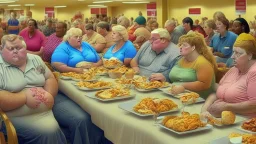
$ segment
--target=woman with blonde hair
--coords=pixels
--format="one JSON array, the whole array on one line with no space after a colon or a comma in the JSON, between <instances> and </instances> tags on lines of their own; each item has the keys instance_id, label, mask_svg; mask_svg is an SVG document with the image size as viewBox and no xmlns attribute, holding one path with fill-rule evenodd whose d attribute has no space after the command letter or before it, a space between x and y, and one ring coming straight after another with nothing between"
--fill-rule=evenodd
<instances>
[{"instance_id":1,"label":"woman with blonde hair","mask_svg":"<svg viewBox=\"0 0 256 144\"><path fill-rule=\"evenodd\" d=\"M129 66L130 66L130 62L132 59L136 54L136 50L132 42L128 40L128 34L127 29L123 26L119 25L112 27L112 38L115 43L114 45L110 47L104 55L103 58L108 59L112 58L112 57L116 58L121 61L122 61L124 65Z\"/></svg>"},{"instance_id":2,"label":"woman with blonde hair","mask_svg":"<svg viewBox=\"0 0 256 144\"><path fill-rule=\"evenodd\" d=\"M83 73L84 69L89 68L93 66L98 66L102 65L102 61L97 53L93 47L91 46L86 42L82 42L82 30L78 28L71 28L71 29L67 31L66 35L63 37L63 41L55 50L52 55L51 59L51 63L53 67L57 70L61 72L74 72ZM77 66L79 65L82 63L81 62L85 62L81 66Z\"/></svg>"},{"instance_id":3,"label":"woman with blonde hair","mask_svg":"<svg viewBox=\"0 0 256 144\"><path fill-rule=\"evenodd\" d=\"M214 57L211 52L208 48L203 37L200 33L194 32L189 33L189 34L181 36L179 40L181 58L171 70L169 74L170 81L174 84L173 90L174 94L179 89L185 89L196 92L203 98L207 98L208 95L213 92L214 87L215 83L215 72L217 68L216 62ZM165 80L164 76L154 79L154 75L152 75L150 80Z\"/></svg>"},{"instance_id":4,"label":"woman with blonde hair","mask_svg":"<svg viewBox=\"0 0 256 144\"><path fill-rule=\"evenodd\" d=\"M202 116L208 117L212 115L216 117L220 117L223 110L224 111L231 111L235 113L251 117L256 117L256 94L255 96L256 91L255 87L256 83L256 41L254 37L249 34L241 33L237 38L234 44L232 59L234 60L234 65L224 76L221 80L217 89L216 93L210 95L203 106L201 112Z\"/></svg>"}]
</instances>

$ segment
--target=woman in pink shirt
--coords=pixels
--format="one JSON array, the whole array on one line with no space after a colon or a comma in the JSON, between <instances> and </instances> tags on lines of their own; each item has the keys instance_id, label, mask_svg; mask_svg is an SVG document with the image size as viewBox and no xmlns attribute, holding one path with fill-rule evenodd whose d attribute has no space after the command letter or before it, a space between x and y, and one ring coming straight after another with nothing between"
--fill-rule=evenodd
<instances>
[{"instance_id":1,"label":"woman in pink shirt","mask_svg":"<svg viewBox=\"0 0 256 144\"><path fill-rule=\"evenodd\" d=\"M41 56L42 56L43 48L45 44L45 37L43 33L38 30L37 22L33 19L30 19L28 22L28 27L22 30L19 34L21 36L22 36L26 43L27 47L27 52L30 53L35 54Z\"/></svg>"},{"instance_id":2,"label":"woman in pink shirt","mask_svg":"<svg viewBox=\"0 0 256 144\"><path fill-rule=\"evenodd\" d=\"M220 117L223 110L224 111L231 111L235 113L251 117L256 115L256 67L256 41L254 37L249 34L243 33L238 36L236 41L234 45L232 58L234 59L234 65L224 76L221 80L217 89L216 94L211 94L207 99L201 110L201 115L204 117L208 117L212 115L216 117Z\"/></svg>"}]
</instances>

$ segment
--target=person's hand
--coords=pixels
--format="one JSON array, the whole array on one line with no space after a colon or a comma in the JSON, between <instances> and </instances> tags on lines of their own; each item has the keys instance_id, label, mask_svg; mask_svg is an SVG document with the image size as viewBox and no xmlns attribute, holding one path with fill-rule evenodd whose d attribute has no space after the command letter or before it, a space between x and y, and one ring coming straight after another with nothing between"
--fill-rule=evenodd
<instances>
[{"instance_id":1,"label":"person's hand","mask_svg":"<svg viewBox=\"0 0 256 144\"><path fill-rule=\"evenodd\" d=\"M171 91L174 95L176 95L184 92L185 90L185 88L181 85L173 85Z\"/></svg>"},{"instance_id":2,"label":"person's hand","mask_svg":"<svg viewBox=\"0 0 256 144\"><path fill-rule=\"evenodd\" d=\"M51 109L54 103L54 99L52 95L46 91L41 87L36 87L32 88L26 89L27 102L26 101L27 106L31 108L35 108L39 107L41 103L44 103L47 107Z\"/></svg>"},{"instance_id":3,"label":"person's hand","mask_svg":"<svg viewBox=\"0 0 256 144\"><path fill-rule=\"evenodd\" d=\"M54 103L54 99L52 95L48 92L43 89L42 87L38 87L36 93L35 97L36 97L50 109L52 108Z\"/></svg>"},{"instance_id":4,"label":"person's hand","mask_svg":"<svg viewBox=\"0 0 256 144\"><path fill-rule=\"evenodd\" d=\"M203 111L205 112L201 112L200 115L200 119L208 119L212 117L214 117L207 111Z\"/></svg>"},{"instance_id":5,"label":"person's hand","mask_svg":"<svg viewBox=\"0 0 256 144\"><path fill-rule=\"evenodd\" d=\"M137 75L138 73L139 75L140 71L139 67L132 67L132 68Z\"/></svg>"},{"instance_id":6,"label":"person's hand","mask_svg":"<svg viewBox=\"0 0 256 144\"><path fill-rule=\"evenodd\" d=\"M155 73L151 74L151 76L149 78L150 81L159 81L163 82L167 80L166 79L165 76L161 73Z\"/></svg>"},{"instance_id":7,"label":"person's hand","mask_svg":"<svg viewBox=\"0 0 256 144\"><path fill-rule=\"evenodd\" d=\"M228 104L221 99L216 100L207 110L208 112L209 110L209 113L215 117L221 117L222 110L223 111L227 110L226 109L226 105Z\"/></svg>"},{"instance_id":8,"label":"person's hand","mask_svg":"<svg viewBox=\"0 0 256 144\"><path fill-rule=\"evenodd\" d=\"M41 103L41 101L37 98L35 96L35 89L33 88L29 88L24 90L26 97L26 105L30 108L34 109L39 107Z\"/></svg>"}]
</instances>

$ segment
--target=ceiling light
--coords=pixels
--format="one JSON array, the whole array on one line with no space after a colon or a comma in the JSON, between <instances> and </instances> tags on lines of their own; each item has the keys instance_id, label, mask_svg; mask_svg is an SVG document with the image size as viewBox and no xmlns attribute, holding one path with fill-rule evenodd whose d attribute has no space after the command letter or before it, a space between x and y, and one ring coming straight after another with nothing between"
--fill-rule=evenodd
<instances>
[{"instance_id":1,"label":"ceiling light","mask_svg":"<svg viewBox=\"0 0 256 144\"><path fill-rule=\"evenodd\" d=\"M88 5L88 7L106 7L108 6L100 5Z\"/></svg>"},{"instance_id":2,"label":"ceiling light","mask_svg":"<svg viewBox=\"0 0 256 144\"><path fill-rule=\"evenodd\" d=\"M35 4L26 4L23 6L35 6Z\"/></svg>"},{"instance_id":3,"label":"ceiling light","mask_svg":"<svg viewBox=\"0 0 256 144\"><path fill-rule=\"evenodd\" d=\"M92 3L109 3L114 1L95 1Z\"/></svg>"},{"instance_id":4,"label":"ceiling light","mask_svg":"<svg viewBox=\"0 0 256 144\"><path fill-rule=\"evenodd\" d=\"M121 3L128 4L137 4L150 3L150 2L137 1L133 2L123 2Z\"/></svg>"},{"instance_id":5,"label":"ceiling light","mask_svg":"<svg viewBox=\"0 0 256 144\"><path fill-rule=\"evenodd\" d=\"M17 7L22 5L18 4L16 5L8 5L8 7Z\"/></svg>"},{"instance_id":6,"label":"ceiling light","mask_svg":"<svg viewBox=\"0 0 256 144\"><path fill-rule=\"evenodd\" d=\"M16 1L14 1L0 1L0 3L12 3Z\"/></svg>"},{"instance_id":7,"label":"ceiling light","mask_svg":"<svg viewBox=\"0 0 256 144\"><path fill-rule=\"evenodd\" d=\"M77 0L80 1L86 1L84 0Z\"/></svg>"},{"instance_id":8,"label":"ceiling light","mask_svg":"<svg viewBox=\"0 0 256 144\"><path fill-rule=\"evenodd\" d=\"M63 8L68 6L54 6L54 8Z\"/></svg>"}]
</instances>

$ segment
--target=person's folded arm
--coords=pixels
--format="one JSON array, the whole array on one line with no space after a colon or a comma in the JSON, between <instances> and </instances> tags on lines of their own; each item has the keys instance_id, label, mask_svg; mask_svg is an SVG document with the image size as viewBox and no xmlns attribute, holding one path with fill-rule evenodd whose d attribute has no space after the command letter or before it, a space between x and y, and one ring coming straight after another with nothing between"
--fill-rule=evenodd
<instances>
[{"instance_id":1,"label":"person's folded arm","mask_svg":"<svg viewBox=\"0 0 256 144\"><path fill-rule=\"evenodd\" d=\"M187 82L182 84L186 90L187 89L193 91L202 91L207 89L210 88L211 84L213 79L214 73L213 67L210 65L203 65L199 67L196 71L197 77L197 81L191 82Z\"/></svg>"},{"instance_id":2,"label":"person's folded arm","mask_svg":"<svg viewBox=\"0 0 256 144\"><path fill-rule=\"evenodd\" d=\"M10 92L5 90L1 90L0 93L0 108L4 111L6 112L7 111L13 110L18 108L26 104L26 96L24 91L22 91L15 93Z\"/></svg>"},{"instance_id":3,"label":"person's folded arm","mask_svg":"<svg viewBox=\"0 0 256 144\"><path fill-rule=\"evenodd\" d=\"M19 30L19 26L8 26L8 30Z\"/></svg>"},{"instance_id":4,"label":"person's folded arm","mask_svg":"<svg viewBox=\"0 0 256 144\"><path fill-rule=\"evenodd\" d=\"M82 68L78 68L70 67L65 64L58 62L53 62L52 65L55 69L62 73L65 72L73 72L82 73L83 71L83 69Z\"/></svg>"},{"instance_id":5,"label":"person's folded arm","mask_svg":"<svg viewBox=\"0 0 256 144\"><path fill-rule=\"evenodd\" d=\"M95 63L92 64L92 67L97 67L103 65L103 63L102 59L99 59L99 61Z\"/></svg>"}]
</instances>

